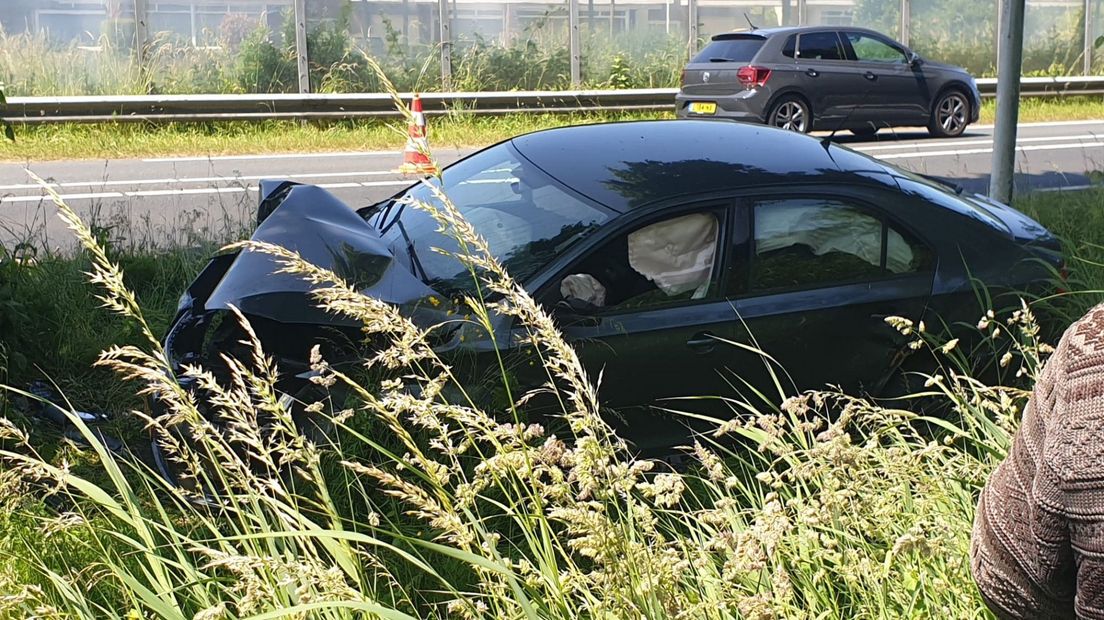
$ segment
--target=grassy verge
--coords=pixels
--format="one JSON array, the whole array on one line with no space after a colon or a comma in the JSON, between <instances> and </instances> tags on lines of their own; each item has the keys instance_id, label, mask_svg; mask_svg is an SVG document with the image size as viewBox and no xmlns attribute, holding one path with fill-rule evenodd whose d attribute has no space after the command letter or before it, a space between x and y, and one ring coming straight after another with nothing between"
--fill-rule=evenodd
<instances>
[{"instance_id":1,"label":"grassy verge","mask_svg":"<svg viewBox=\"0 0 1104 620\"><path fill-rule=\"evenodd\" d=\"M372 150L393 150L402 148L405 134L396 131L393 124L376 121L303 124L273 121L266 123L173 124L160 126L134 124L21 127L17 143L0 142L0 161L39 161L59 159L93 159L188 155L192 156L267 153ZM673 112L609 112L588 114L532 114L495 117L473 117L460 114L431 118L431 140L435 148L484 146L521 133L571 124L644 119L673 118ZM1104 102L1100 98L1074 97L1056 100L1024 99L1019 113L1021 122L1104 119ZM981 111L981 123L993 122L995 104L987 100Z\"/></svg>"},{"instance_id":2,"label":"grassy verge","mask_svg":"<svg viewBox=\"0 0 1104 620\"><path fill-rule=\"evenodd\" d=\"M1033 122L1093 120L1104 119L1104 99L1098 97L1079 96L1058 99L1040 98L1027 98L1021 99L1019 114L1019 123ZM989 124L994 123L996 104L994 99L984 100L980 113L980 123Z\"/></svg>"},{"instance_id":3,"label":"grassy verge","mask_svg":"<svg viewBox=\"0 0 1104 620\"><path fill-rule=\"evenodd\" d=\"M835 393L791 400L780 410L760 404L727 432L761 449L728 451L731 444L697 446L684 472L627 455L599 418L570 350L526 296L501 273L491 272L486 285L506 293L498 308L525 322L564 402L573 440L565 444L534 427L503 423L477 407L439 400L435 388L451 380L429 352L418 347L425 335L389 311L336 286L322 300L358 314L379 338L393 339L381 355L399 378L371 394L322 365L323 379L353 388L352 401L320 405L320 413L338 425L334 443L308 446L288 435L290 421L272 401L272 381L262 363L240 368L224 399L226 424L219 433L209 426L180 457L202 459L226 499L213 511L184 490L167 488L126 458L57 442L43 452L39 430L0 425L0 591L0 618L63 612L70 617L215 618L312 611L312 617L401 617L482 618L672 617L717 618L826 617L986 617L968 572L969 533L978 489L1003 453L1044 352L1029 314L996 318L987 336L1013 341L1010 368L1024 368L1025 379L1013 386L985 387L959 374L971 362L940 342L920 342L945 362L931 396L957 411L934 440L912 414ZM52 363L56 373L79 373L93 362L96 350L121 341L149 349L133 318L142 313L158 336L175 303L175 294L202 263L200 251L45 260L31 266L5 262L11 300L29 300L7 349L27 351L26 368ZM1066 239L1080 304L1100 300L1104 270L1096 240L1104 236L1104 190L1030 195L1017 204ZM138 386L159 390L194 421L194 406L170 391L155 350L149 358L134 351L114 357L116 367L142 375ZM112 400L129 388L106 374L86 380L86 387ZM109 261L122 262L138 303L131 303L113 276ZM111 316L90 298L101 294L132 320ZM112 286L83 284L78 273L90 269ZM481 329L484 306L473 299L473 329ZM42 502L43 487L57 491L53 505ZM289 268L312 273L310 268L287 257ZM144 420L155 433L168 432L158 421Z\"/></svg>"}]
</instances>

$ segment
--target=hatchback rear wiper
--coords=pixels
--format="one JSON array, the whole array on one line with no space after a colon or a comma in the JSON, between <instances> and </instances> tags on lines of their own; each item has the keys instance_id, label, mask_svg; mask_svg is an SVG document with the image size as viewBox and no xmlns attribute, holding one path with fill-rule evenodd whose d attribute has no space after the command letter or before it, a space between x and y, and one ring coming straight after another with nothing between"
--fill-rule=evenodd
<instances>
[{"instance_id":1,"label":"hatchback rear wiper","mask_svg":"<svg viewBox=\"0 0 1104 620\"><path fill-rule=\"evenodd\" d=\"M717 57L710 57L708 62L714 62L712 63L721 62L737 62L733 59Z\"/></svg>"}]
</instances>

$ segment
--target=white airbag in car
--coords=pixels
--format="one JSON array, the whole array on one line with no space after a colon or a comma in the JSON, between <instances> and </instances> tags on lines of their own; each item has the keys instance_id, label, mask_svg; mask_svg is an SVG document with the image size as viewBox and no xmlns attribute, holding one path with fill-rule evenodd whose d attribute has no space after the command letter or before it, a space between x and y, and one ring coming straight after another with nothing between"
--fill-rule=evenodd
<instances>
[{"instance_id":1,"label":"white airbag in car","mask_svg":"<svg viewBox=\"0 0 1104 620\"><path fill-rule=\"evenodd\" d=\"M679 217L647 226L628 235L628 256L630 266L655 284L667 295L672 296L691 291L695 299L703 297L707 293L715 255L718 232L716 216L710 214L699 213Z\"/></svg>"},{"instance_id":2,"label":"white airbag in car","mask_svg":"<svg viewBox=\"0 0 1104 620\"><path fill-rule=\"evenodd\" d=\"M575 298L589 303L598 307L605 306L606 288L595 278L588 274L572 274L563 278L560 287L560 293L563 298Z\"/></svg>"},{"instance_id":3,"label":"white airbag in car","mask_svg":"<svg viewBox=\"0 0 1104 620\"><path fill-rule=\"evenodd\" d=\"M799 244L807 245L817 257L832 251L844 252L860 258L876 267L881 265L881 240L882 222L872 217L847 208L819 205L800 206L792 204L757 208L755 220L756 252L761 254ZM889 228L887 243L887 269L894 273L908 272L914 257L912 249L899 233Z\"/></svg>"}]
</instances>

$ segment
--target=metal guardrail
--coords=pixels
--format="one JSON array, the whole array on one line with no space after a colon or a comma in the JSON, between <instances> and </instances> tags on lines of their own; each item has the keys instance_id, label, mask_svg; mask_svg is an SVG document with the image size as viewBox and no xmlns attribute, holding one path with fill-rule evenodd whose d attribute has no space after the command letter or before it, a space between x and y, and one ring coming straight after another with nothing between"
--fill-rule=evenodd
<instances>
[{"instance_id":1,"label":"metal guardrail","mask_svg":"<svg viewBox=\"0 0 1104 620\"><path fill-rule=\"evenodd\" d=\"M2 117L14 124L132 122L259 121L277 119L347 119L371 117L385 118L399 116L390 97L383 93L359 94L299 94L193 95L79 97L10 97ZM464 111L484 115L530 112L554 113L609 110L651 110L672 108L677 89L519 91L460 93L426 93L421 95L425 111L430 114ZM1053 78L1022 78L1021 97L1086 95L1104 95L1104 77L1057 77ZM995 97L997 79L981 79L976 82L983 97Z\"/></svg>"}]
</instances>

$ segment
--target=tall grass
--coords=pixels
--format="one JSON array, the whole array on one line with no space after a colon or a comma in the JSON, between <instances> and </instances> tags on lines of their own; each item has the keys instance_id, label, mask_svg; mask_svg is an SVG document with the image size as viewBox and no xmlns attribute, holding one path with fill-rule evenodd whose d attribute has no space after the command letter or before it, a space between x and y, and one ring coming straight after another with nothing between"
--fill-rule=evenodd
<instances>
[{"instance_id":1,"label":"tall grass","mask_svg":"<svg viewBox=\"0 0 1104 620\"><path fill-rule=\"evenodd\" d=\"M357 320L370 347L359 368L334 368L314 349L310 362L321 398L298 404L278 392L277 369L239 312L243 351L223 358L221 370L172 363L124 274L98 238L56 194L57 207L88 253L91 278L102 306L136 329L133 343L105 350L96 365L114 370L160 406L133 412L168 455L181 484L171 486L135 454L109 452L91 429L67 412L91 449L39 454L33 434L13 419L0 420L0 496L4 502L0 572L0 614L19 616L203 618L274 617L578 618L973 617L985 614L968 573L968 540L977 490L1007 447L1030 383L1050 349L1040 341L1034 315L1026 305L1007 316L983 314L977 329L997 346L1012 385L987 386L963 372L973 362L954 345L933 340L924 327L896 318L890 325L941 362L919 395L942 414L932 417L837 393L812 392L784 399L730 403L739 414L688 444L684 469L637 457L606 423L598 404L598 392L551 316L494 260L484 241L443 194L435 192L430 203L414 203L461 243L460 260L478 285L476 295L458 302L456 318L465 337L490 337L493 313L512 316L548 378L543 390L560 402L558 416L533 420L503 374L507 406L493 410L467 395L468 386L433 349L436 327L421 329L398 311L281 247L244 241L231 249L268 254L282 270L310 280L319 306Z\"/></svg>"},{"instance_id":2,"label":"tall grass","mask_svg":"<svg viewBox=\"0 0 1104 620\"><path fill-rule=\"evenodd\" d=\"M469 246L466 260L488 294L503 296L491 309L481 298L466 301L472 317L464 329L487 330L489 311L512 313L526 326L563 408L567 435L553 437L514 410L494 414L463 398L463 387L427 344L432 334L285 249L249 242L240 249L271 253L286 270L314 281L320 305L362 320L368 337L385 342L365 364L384 376L376 391L312 356L319 386L348 397L309 403L309 409L334 430L318 444L307 440L275 388L275 369L239 314L250 346L245 359L226 359L231 378L220 383L206 369L187 367L177 377L117 267L70 210L59 206L89 251L102 304L140 327L141 345L109 349L98 363L117 370L167 407L161 418L137 412L189 477L182 487L169 486L140 461L111 453L75 418L103 472L98 482L36 455L25 431L5 420L4 478L11 515L2 547L12 560L1 573L9 615L54 612L71 617L278 617L309 613L313 617L743 617L968 617L981 612L967 569L968 538L976 491L1005 448L1027 393L1014 387L987 387L959 373L953 345L933 349L946 363L929 381L929 394L951 407L953 415L933 419L840 394L810 393L787 399L779 410L752 403L759 412L720 425L687 449L691 466L682 472L631 455L598 414L596 391L552 321L486 254L486 246L441 195L431 212ZM1009 362L1030 379L1049 350L1037 340L1032 314L1023 308L997 328L996 316L984 326L988 337L1015 340ZM176 379L196 380L218 413L206 418ZM52 514L36 506L43 491L59 497L64 511ZM927 347L921 328L900 320L895 327Z\"/></svg>"},{"instance_id":3,"label":"tall grass","mask_svg":"<svg viewBox=\"0 0 1104 620\"><path fill-rule=\"evenodd\" d=\"M685 445L683 467L640 458L608 426L598 405L600 393L549 315L511 278L446 196L434 191L432 201L409 205L433 215L441 229L457 239L477 292L453 308L464 337L490 338L493 313L512 316L547 376L543 390L561 403L556 416L532 419L503 371L506 404L493 409L468 395L468 386L433 349L438 327L421 328L389 306L282 247L243 241L229 250L265 253L284 271L311 281L317 304L361 323L367 352L359 366L335 368L315 348L310 357L318 397L299 403L279 392L277 366L237 311L244 348L213 368L174 364L159 342L160 320L147 314L149 296L132 289L110 246L56 195L57 208L87 253L89 277L103 310L133 331L127 343L102 352L96 366L114 371L158 407L137 406L132 415L168 456L180 485L166 483L136 447L115 454L73 412L65 411L90 448L67 445L42 452L41 432L14 415L0 421L0 616L100 618L378 617L383 618L954 618L987 616L968 573L968 541L978 489L1007 449L1032 381L1050 353L1031 307L1025 304L1005 314L979 310L978 336L985 345L969 352L900 317L887 324L938 362L915 395L888 404L825 390L730 404L734 413ZM1079 200L1085 214L1022 202L1058 231L1074 233L1101 199L1099 191ZM988 351L999 382L990 386L971 376L979 351Z\"/></svg>"},{"instance_id":4,"label":"tall grass","mask_svg":"<svg viewBox=\"0 0 1104 620\"><path fill-rule=\"evenodd\" d=\"M1016 198L1015 207L1037 220L1062 240L1068 273L1066 288L1068 293L1048 301L1048 309L1058 315L1067 324L1081 316L1090 308L1104 301L1104 244L1097 231L1104 230L1104 185L1083 191L1065 191L1030 194ZM1099 184L1104 178L1099 171L1089 171L1090 180Z\"/></svg>"}]
</instances>

